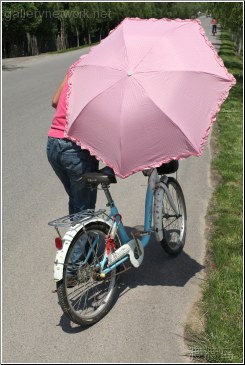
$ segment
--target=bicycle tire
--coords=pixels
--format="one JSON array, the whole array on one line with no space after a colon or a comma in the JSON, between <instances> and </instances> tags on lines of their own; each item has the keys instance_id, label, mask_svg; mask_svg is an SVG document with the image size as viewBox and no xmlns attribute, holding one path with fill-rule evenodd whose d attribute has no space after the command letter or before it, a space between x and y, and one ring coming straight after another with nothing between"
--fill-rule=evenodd
<instances>
[{"instance_id":1,"label":"bicycle tire","mask_svg":"<svg viewBox=\"0 0 245 365\"><path fill-rule=\"evenodd\" d=\"M57 292L60 306L67 317L76 324L89 326L101 320L110 310L116 298L117 290L116 269L112 270L103 281L95 279L96 274L95 263L100 261L105 249L105 237L108 233L109 229L108 225L102 222L94 222L86 226L86 231L82 228L73 239L70 246L65 259L63 271L63 279L57 282ZM91 255L90 261L86 263L82 263L82 259L84 259L86 255L83 253L79 259L81 260L81 264L74 280L74 286L68 286L69 278L67 274L73 251L80 240L88 234L92 237L92 234L97 234L101 235L102 239L98 241ZM115 241L117 247L119 247L119 239L117 235ZM103 296L103 285L108 288ZM99 306L96 301L102 295Z\"/></svg>"},{"instance_id":2,"label":"bicycle tire","mask_svg":"<svg viewBox=\"0 0 245 365\"><path fill-rule=\"evenodd\" d=\"M166 191L164 192L163 199L163 231L164 237L160 243L163 249L170 255L177 256L183 249L185 242L187 227L187 219L186 206L183 192L180 185L177 180L172 177L169 177L167 183L166 183L171 195L171 196L178 211L178 216L174 211L169 202Z\"/></svg>"}]
</instances>

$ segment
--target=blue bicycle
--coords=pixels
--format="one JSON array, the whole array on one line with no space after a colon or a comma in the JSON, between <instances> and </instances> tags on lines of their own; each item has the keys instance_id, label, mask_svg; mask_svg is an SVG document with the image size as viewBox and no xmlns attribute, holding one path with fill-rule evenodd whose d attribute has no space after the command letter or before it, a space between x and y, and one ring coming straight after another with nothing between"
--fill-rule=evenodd
<instances>
[{"instance_id":1,"label":"blue bicycle","mask_svg":"<svg viewBox=\"0 0 245 365\"><path fill-rule=\"evenodd\" d=\"M59 301L60 306L69 319L78 324L91 325L103 318L110 309L116 297L116 290L119 276L126 270L133 267L138 268L143 260L145 247L149 242L152 232L154 232L156 240L161 243L164 250L171 255L178 255L182 250L185 243L187 218L185 200L181 187L176 179L166 175L176 172L178 168L178 161L172 161L157 168L142 172L148 177L148 185L146 194L144 231L133 230L130 238L123 225L120 214L113 200L109 190L109 185L117 182L112 169L106 167L97 172L84 174L82 178L93 189L101 185L108 201L109 213L104 209L96 211L88 210L57 219L49 224L55 227L59 235L56 239L57 252L54 265L54 278L56 282ZM62 239L59 228L70 226ZM153 229L152 226L152 215L153 217Z\"/></svg>"}]
</instances>

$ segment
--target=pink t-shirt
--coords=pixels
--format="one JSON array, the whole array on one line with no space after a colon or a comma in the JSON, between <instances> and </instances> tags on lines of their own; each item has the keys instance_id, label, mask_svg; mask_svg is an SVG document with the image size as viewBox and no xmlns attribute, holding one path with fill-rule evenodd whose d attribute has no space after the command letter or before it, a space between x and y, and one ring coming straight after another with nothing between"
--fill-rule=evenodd
<instances>
[{"instance_id":1,"label":"pink t-shirt","mask_svg":"<svg viewBox=\"0 0 245 365\"><path fill-rule=\"evenodd\" d=\"M64 138L64 132L66 125L66 96L68 89L68 80L71 68L76 65L76 63L85 58L86 56L87 55L83 55L81 56L80 56L79 60L74 62L70 67L67 74L67 80L62 90L58 103L55 114L54 114L50 130L49 131L48 136L56 138Z\"/></svg>"},{"instance_id":2,"label":"pink t-shirt","mask_svg":"<svg viewBox=\"0 0 245 365\"><path fill-rule=\"evenodd\" d=\"M66 96L68 89L68 82L67 80L61 92L55 114L54 114L52 122L51 127L48 134L49 137L60 138L64 138L64 132L66 124Z\"/></svg>"}]
</instances>

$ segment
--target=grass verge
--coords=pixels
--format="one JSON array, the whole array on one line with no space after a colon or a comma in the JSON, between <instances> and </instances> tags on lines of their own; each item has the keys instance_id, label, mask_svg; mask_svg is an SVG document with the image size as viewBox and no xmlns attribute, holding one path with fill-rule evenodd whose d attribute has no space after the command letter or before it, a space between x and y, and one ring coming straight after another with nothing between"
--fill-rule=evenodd
<instances>
[{"instance_id":1,"label":"grass verge","mask_svg":"<svg viewBox=\"0 0 245 365\"><path fill-rule=\"evenodd\" d=\"M209 227L208 250L206 261L206 279L203 288L203 295L199 306L204 325L201 331L196 331L188 327L186 331L187 341L189 345L191 358L196 362L205 362L236 363L243 362L243 239L243 102L243 62L235 53L233 44L227 32L222 32L222 45L219 53L229 71L235 76L237 83L231 90L228 98L223 105L214 126L212 136L215 148L212 163L212 175L216 182L215 190L211 201L207 219Z\"/></svg>"}]
</instances>

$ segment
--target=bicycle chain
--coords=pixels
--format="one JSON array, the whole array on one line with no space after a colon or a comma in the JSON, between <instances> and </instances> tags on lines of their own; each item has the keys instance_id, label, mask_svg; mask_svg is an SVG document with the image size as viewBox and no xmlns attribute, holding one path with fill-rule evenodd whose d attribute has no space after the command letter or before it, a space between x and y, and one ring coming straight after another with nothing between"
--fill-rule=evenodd
<instances>
[{"instance_id":1,"label":"bicycle chain","mask_svg":"<svg viewBox=\"0 0 245 365\"><path fill-rule=\"evenodd\" d=\"M114 276L118 276L122 274L130 269L134 268L132 267L134 266L129 266L129 267L115 274L117 275Z\"/></svg>"}]
</instances>

